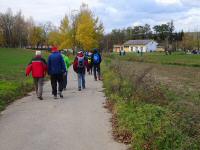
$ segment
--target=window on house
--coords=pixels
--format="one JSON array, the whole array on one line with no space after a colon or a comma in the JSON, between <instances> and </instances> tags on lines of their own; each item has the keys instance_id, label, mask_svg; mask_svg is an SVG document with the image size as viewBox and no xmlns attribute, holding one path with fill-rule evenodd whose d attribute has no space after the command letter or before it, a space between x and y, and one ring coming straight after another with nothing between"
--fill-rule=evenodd
<instances>
[{"instance_id":1,"label":"window on house","mask_svg":"<svg viewBox=\"0 0 200 150\"><path fill-rule=\"evenodd\" d=\"M131 47L131 51L133 51L133 47Z\"/></svg>"}]
</instances>

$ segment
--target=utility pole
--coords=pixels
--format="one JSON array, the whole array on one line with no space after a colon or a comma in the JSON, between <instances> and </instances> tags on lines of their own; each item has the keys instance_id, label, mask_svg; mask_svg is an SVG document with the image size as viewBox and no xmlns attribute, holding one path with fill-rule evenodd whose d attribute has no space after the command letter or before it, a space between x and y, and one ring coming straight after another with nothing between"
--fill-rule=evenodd
<instances>
[{"instance_id":1,"label":"utility pole","mask_svg":"<svg viewBox=\"0 0 200 150\"><path fill-rule=\"evenodd\" d=\"M199 31L197 29L197 42L198 52L200 50L199 37Z\"/></svg>"}]
</instances>

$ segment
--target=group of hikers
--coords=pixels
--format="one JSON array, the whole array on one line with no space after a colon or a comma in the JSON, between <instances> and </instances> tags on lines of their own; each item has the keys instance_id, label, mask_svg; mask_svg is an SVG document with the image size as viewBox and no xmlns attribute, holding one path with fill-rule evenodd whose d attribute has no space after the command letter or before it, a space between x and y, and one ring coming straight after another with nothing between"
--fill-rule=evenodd
<instances>
[{"instance_id":1,"label":"group of hikers","mask_svg":"<svg viewBox=\"0 0 200 150\"><path fill-rule=\"evenodd\" d=\"M49 55L47 63L46 61L42 56L42 52L38 50L35 52L35 56L31 61L26 68L26 76L29 76L32 71L32 75L35 87L36 92L38 99L43 100L42 94L43 92L43 88L44 78L47 74L47 72L50 77L52 90L52 94L56 100L58 94L60 98L63 98L62 90L66 90L68 79L68 74L70 65L72 64L69 58L65 52L66 51L61 51L56 47L52 47L51 50L52 53ZM85 77L86 71L90 74L94 74L94 81L101 80L100 65L102 58L101 60L101 55L99 54L98 49L93 49L93 51L91 52L85 52L82 50L78 52L73 62L73 68L76 73L77 73L78 83L78 90L81 91L81 90L86 88Z\"/></svg>"}]
</instances>

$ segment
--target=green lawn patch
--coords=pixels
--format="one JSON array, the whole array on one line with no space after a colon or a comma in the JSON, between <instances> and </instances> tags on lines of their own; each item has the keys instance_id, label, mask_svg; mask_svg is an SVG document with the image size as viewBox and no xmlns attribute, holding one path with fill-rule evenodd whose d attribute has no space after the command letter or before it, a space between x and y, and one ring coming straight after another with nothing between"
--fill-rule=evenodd
<instances>
[{"instance_id":1,"label":"green lawn patch","mask_svg":"<svg viewBox=\"0 0 200 150\"><path fill-rule=\"evenodd\" d=\"M32 90L33 90L33 85L32 78L30 77L26 77L25 74L25 69L27 65L35 55L35 51L24 49L0 48L1 55L0 56L0 110L3 110L7 104L8 104L17 98L23 96L28 92ZM43 54L47 59L48 54L49 53L43 52Z\"/></svg>"},{"instance_id":2,"label":"green lawn patch","mask_svg":"<svg viewBox=\"0 0 200 150\"><path fill-rule=\"evenodd\" d=\"M127 55L122 57L115 53L111 54L113 55L111 56L119 59L119 58L123 60L138 62L156 63L158 64L175 65L183 66L196 67L200 67L200 55L188 54L187 54L180 52L176 52L171 54L173 55L165 55L165 53L158 52L154 52L152 53L143 53L142 57L140 54L134 53L127 53Z\"/></svg>"}]
</instances>

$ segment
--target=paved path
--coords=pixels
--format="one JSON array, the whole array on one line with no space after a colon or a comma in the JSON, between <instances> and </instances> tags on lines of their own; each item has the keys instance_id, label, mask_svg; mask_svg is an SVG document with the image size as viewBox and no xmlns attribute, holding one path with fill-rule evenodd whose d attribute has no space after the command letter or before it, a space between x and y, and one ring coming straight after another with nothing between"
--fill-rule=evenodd
<instances>
[{"instance_id":1,"label":"paved path","mask_svg":"<svg viewBox=\"0 0 200 150\"><path fill-rule=\"evenodd\" d=\"M111 124L109 120L111 116L104 107L102 103L106 100L102 91L102 83L93 81L93 76L86 76L86 89L81 92L77 90L77 82L75 79L76 77L71 68L69 76L69 85L67 91L64 92L64 99L60 99L54 100L51 94L50 82L46 83L44 87L44 100L42 101L38 100L34 92L30 93L30 95L19 100L10 105L6 110L1 113L0 120L0 150L126 150L125 146L114 141L113 141L111 133Z\"/></svg>"}]
</instances>

